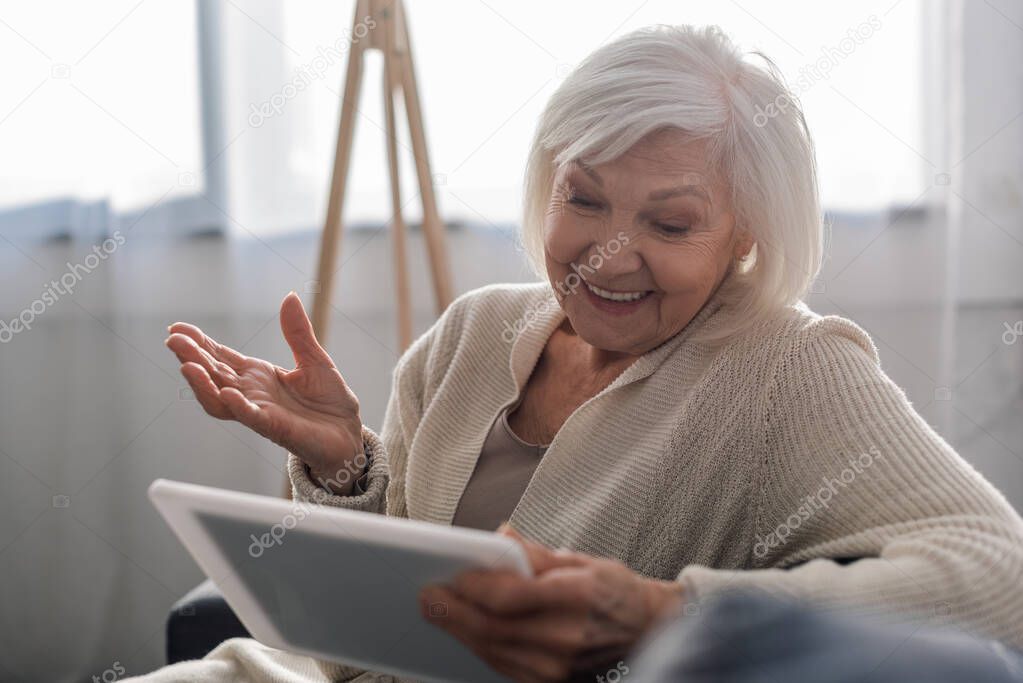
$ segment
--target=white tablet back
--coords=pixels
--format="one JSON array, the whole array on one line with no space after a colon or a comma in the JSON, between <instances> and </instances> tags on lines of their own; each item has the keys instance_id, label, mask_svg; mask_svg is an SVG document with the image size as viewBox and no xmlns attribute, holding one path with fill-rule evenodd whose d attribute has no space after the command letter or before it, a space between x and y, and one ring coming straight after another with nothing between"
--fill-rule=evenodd
<instances>
[{"instance_id":1,"label":"white tablet back","mask_svg":"<svg viewBox=\"0 0 1023 683\"><path fill-rule=\"evenodd\" d=\"M214 581L252 636L267 645L359 666L367 669L430 681L461 681L476 683L504 680L448 633L422 620L417 595L426 584L448 581L461 571L471 568L503 568L529 575L530 571L522 548L509 538L487 533L157 479L150 488L151 499L206 574ZM445 605L432 607L443 614Z\"/></svg>"}]
</instances>

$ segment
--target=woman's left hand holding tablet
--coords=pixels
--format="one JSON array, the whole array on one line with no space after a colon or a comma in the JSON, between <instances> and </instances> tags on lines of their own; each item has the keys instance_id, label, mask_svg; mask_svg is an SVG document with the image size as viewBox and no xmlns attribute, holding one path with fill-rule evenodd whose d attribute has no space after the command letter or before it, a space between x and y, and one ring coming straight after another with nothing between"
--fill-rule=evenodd
<instances>
[{"instance_id":1,"label":"woman's left hand holding tablet","mask_svg":"<svg viewBox=\"0 0 1023 683\"><path fill-rule=\"evenodd\" d=\"M451 585L426 587L420 597L421 612L428 621L448 631L499 672L517 681L561 681L577 674L615 669L623 676L622 659L660 619L680 609L683 600L681 583L646 578L617 561L563 550L553 550L526 539L505 524L498 532L511 537L523 545L535 576L528 577L506 570L479 570L463 573Z\"/></svg>"}]
</instances>

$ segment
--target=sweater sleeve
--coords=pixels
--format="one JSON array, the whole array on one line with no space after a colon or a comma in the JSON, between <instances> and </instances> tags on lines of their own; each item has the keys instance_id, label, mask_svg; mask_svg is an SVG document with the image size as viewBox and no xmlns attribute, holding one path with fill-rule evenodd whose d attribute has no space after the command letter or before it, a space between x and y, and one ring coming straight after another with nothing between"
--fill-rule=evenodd
<instances>
[{"instance_id":1,"label":"sweater sleeve","mask_svg":"<svg viewBox=\"0 0 1023 683\"><path fill-rule=\"evenodd\" d=\"M368 463L365 491L354 495L342 496L333 494L311 478L309 471L305 464L293 454L288 455L288 472L292 487L292 496L295 501L310 502L335 507L371 512L384 512L385 494L388 482L388 456L381 440L371 429L363 425L362 432L364 452ZM343 472L338 476L345 476L348 472ZM362 476L353 472L351 476Z\"/></svg>"},{"instance_id":2,"label":"sweater sleeve","mask_svg":"<svg viewBox=\"0 0 1023 683\"><path fill-rule=\"evenodd\" d=\"M691 565L679 577L695 600L722 590L752 588L869 613L896 612L912 619L954 623L1021 648L1023 644L1023 591L1018 590L1023 567L1023 522L1000 493L946 443L913 408L902 390L881 370L875 346L863 330L844 318L825 316L805 327L780 361L770 390L758 482L760 500L755 509L755 538L751 539L749 571L726 571Z\"/></svg>"}]
</instances>

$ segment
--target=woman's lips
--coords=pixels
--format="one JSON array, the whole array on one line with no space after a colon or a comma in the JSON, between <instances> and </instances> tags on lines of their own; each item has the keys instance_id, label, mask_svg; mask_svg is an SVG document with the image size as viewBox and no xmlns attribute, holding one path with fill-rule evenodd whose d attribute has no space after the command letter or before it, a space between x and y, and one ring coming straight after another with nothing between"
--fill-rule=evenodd
<instances>
[{"instance_id":1,"label":"woman's lips","mask_svg":"<svg viewBox=\"0 0 1023 683\"><path fill-rule=\"evenodd\" d=\"M651 297L653 291L646 291L641 298L629 301L616 301L602 297L597 294L588 286L584 286L585 295L588 301L596 308L601 311L614 315L622 316L632 314L645 304Z\"/></svg>"}]
</instances>

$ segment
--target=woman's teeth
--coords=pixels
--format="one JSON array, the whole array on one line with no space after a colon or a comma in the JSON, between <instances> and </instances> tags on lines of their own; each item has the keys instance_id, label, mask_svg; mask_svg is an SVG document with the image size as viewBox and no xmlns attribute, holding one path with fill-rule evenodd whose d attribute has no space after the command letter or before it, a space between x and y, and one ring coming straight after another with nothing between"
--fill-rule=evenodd
<instances>
[{"instance_id":1,"label":"woman's teeth","mask_svg":"<svg viewBox=\"0 0 1023 683\"><path fill-rule=\"evenodd\" d=\"M614 292L600 288L588 282L584 283L590 291L601 298L618 302L627 302L636 301L647 295L649 291L627 292Z\"/></svg>"}]
</instances>

